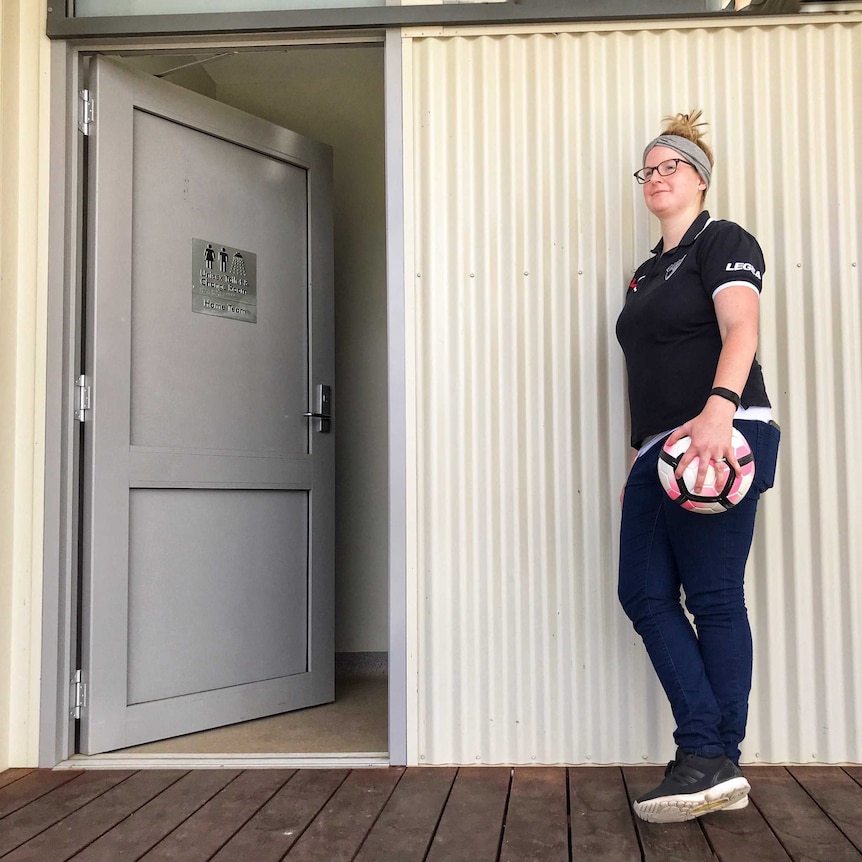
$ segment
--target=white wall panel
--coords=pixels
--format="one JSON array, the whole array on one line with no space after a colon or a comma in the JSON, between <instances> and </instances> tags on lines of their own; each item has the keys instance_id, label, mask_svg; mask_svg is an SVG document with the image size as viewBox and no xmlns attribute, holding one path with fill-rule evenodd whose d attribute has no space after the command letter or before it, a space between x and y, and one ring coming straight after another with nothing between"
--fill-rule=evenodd
<instances>
[{"instance_id":1,"label":"white wall panel","mask_svg":"<svg viewBox=\"0 0 862 862\"><path fill-rule=\"evenodd\" d=\"M747 583L757 656L745 761L862 761L862 511L856 478L862 474L862 314L859 271L862 153L862 16L841 19L752 19L746 27L668 24L621 31L585 28L412 32L405 39L408 338L412 375L410 453L410 587L417 626L410 656L417 690L410 704L411 760L422 763L593 763L665 761L672 755L672 719L643 649L616 600L619 502L628 454L623 362L613 331L630 274L659 236L631 174L665 114L700 106L709 120L717 164L708 204L713 215L738 221L760 238L767 259L759 356L784 435L776 489L765 496Z\"/></svg>"}]
</instances>

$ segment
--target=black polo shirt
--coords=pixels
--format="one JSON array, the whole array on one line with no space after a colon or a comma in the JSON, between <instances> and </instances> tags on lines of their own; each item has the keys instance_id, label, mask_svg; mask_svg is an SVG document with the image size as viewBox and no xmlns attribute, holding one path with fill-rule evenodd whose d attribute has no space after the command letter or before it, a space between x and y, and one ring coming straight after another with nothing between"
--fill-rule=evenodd
<instances>
[{"instance_id":1,"label":"black polo shirt","mask_svg":"<svg viewBox=\"0 0 862 862\"><path fill-rule=\"evenodd\" d=\"M722 342L713 301L720 288L732 284L746 284L760 292L765 268L762 252L755 238L734 222L711 219L706 210L699 215L676 248L664 253L662 240L653 250L654 256L639 266L629 284L624 307L617 321L616 333L625 355L628 377L632 447L637 448L649 437L681 425L702 411L714 380ZM755 358L741 397L742 407L770 406L760 366Z\"/></svg>"}]
</instances>

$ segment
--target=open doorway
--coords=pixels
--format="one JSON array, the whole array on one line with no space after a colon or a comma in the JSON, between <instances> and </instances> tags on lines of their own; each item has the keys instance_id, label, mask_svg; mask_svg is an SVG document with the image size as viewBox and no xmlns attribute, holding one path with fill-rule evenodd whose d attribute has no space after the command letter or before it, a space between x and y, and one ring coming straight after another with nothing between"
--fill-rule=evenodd
<instances>
[{"instance_id":1,"label":"open doorway","mask_svg":"<svg viewBox=\"0 0 862 862\"><path fill-rule=\"evenodd\" d=\"M335 615L336 697L334 703L124 749L125 754L384 754L387 749L387 557L386 316L383 83L383 44L362 43L331 46L295 46L264 51L137 54L120 58L124 64L332 146L334 170L335 345L336 499Z\"/></svg>"}]
</instances>

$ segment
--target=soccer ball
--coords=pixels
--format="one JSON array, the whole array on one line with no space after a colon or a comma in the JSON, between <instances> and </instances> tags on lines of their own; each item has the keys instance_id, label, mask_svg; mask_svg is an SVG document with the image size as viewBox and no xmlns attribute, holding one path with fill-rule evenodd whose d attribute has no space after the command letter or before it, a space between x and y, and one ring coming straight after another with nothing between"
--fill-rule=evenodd
<instances>
[{"instance_id":1,"label":"soccer ball","mask_svg":"<svg viewBox=\"0 0 862 862\"><path fill-rule=\"evenodd\" d=\"M731 467L726 479L720 486L712 463L708 466L705 480L700 494L695 494L693 490L696 480L699 459L695 457L685 470L681 478L677 479L674 474L681 457L690 445L690 437L683 437L671 446L665 445L659 455L658 474L660 481L669 498L685 509L700 514L716 514L730 509L742 500L751 486L755 473L754 457L746 440L740 431L734 427L732 434L732 443L741 471L736 475Z\"/></svg>"}]
</instances>

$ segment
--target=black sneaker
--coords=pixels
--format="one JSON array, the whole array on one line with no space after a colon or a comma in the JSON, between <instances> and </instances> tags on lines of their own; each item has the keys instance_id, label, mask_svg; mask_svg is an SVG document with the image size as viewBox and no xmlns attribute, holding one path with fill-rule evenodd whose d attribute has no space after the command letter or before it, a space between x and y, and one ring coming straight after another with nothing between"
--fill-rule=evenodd
<instances>
[{"instance_id":1,"label":"black sneaker","mask_svg":"<svg viewBox=\"0 0 862 862\"><path fill-rule=\"evenodd\" d=\"M665 823L690 820L710 812L729 808L735 810L745 807L750 786L738 766L726 757L703 757L678 751L676 760L669 763L662 783L653 790L637 799L633 805L636 815L645 821Z\"/></svg>"}]
</instances>

